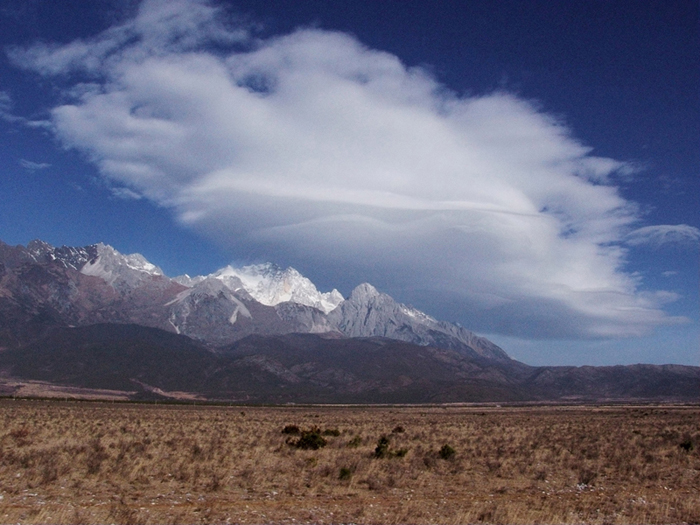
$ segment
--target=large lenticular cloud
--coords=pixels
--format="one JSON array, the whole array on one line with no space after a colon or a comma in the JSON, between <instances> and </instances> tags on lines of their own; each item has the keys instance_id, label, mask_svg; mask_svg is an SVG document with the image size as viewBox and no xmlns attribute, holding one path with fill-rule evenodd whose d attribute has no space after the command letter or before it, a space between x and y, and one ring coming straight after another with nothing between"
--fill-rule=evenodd
<instances>
[{"instance_id":1,"label":"large lenticular cloud","mask_svg":"<svg viewBox=\"0 0 700 525\"><path fill-rule=\"evenodd\" d=\"M659 308L670 294L639 293L636 278L623 272L625 252L621 244L637 220L635 207L621 197L610 178L629 167L615 160L595 157L561 123L515 96L503 92L476 97L456 97L420 68L407 68L396 56L367 48L350 35L313 29L260 41L252 40L243 29L220 24L221 13L203 2L144 2L136 19L85 42L12 51L15 61L49 76L75 72L90 81L67 86L72 102L52 109L55 131L64 144L87 152L107 179L173 210L180 221L237 250L340 273L348 284L371 280L381 288L439 311L440 304L477 330L527 337L605 337L643 334L655 325L674 321Z\"/></svg>"}]
</instances>

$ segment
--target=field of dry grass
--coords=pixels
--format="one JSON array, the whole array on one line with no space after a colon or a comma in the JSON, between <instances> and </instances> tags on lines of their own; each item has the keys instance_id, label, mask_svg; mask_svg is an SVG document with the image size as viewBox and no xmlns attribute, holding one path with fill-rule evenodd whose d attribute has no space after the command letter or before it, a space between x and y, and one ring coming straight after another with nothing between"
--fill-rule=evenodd
<instances>
[{"instance_id":1,"label":"field of dry grass","mask_svg":"<svg viewBox=\"0 0 700 525\"><path fill-rule=\"evenodd\" d=\"M449 407L285 407L273 408L166 406L74 402L0 400L0 522L5 523L617 523L700 523L700 407L534 407L512 408ZM316 450L296 447L302 437L291 427L319 432L309 442L323 438L328 444ZM388 439L376 450L383 435Z\"/></svg>"}]
</instances>

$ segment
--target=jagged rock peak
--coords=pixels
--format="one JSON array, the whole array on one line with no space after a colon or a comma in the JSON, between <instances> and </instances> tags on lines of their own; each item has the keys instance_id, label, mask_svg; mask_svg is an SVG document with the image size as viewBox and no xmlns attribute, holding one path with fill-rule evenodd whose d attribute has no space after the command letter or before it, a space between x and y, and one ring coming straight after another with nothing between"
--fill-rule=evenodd
<instances>
[{"instance_id":1,"label":"jagged rock peak","mask_svg":"<svg viewBox=\"0 0 700 525\"><path fill-rule=\"evenodd\" d=\"M27 244L27 249L33 256L42 255L52 252L55 248L48 243L39 239L34 239Z\"/></svg>"},{"instance_id":2,"label":"jagged rock peak","mask_svg":"<svg viewBox=\"0 0 700 525\"><path fill-rule=\"evenodd\" d=\"M36 239L27 243L27 252L38 262L47 262L54 261L88 275L96 275L104 277L105 272L113 271L122 266L130 270L146 273L152 275L164 275L163 271L157 266L151 263L142 255L137 253L124 255L111 246L103 243L99 243L81 247L75 247L67 246L55 247L41 240Z\"/></svg>"},{"instance_id":3,"label":"jagged rock peak","mask_svg":"<svg viewBox=\"0 0 700 525\"><path fill-rule=\"evenodd\" d=\"M125 292L133 289L146 280L156 277L164 278L164 272L157 266L151 263L142 255L137 253L125 255L108 245L99 243L94 245L96 256L83 265L79 270L82 274L100 278L110 285Z\"/></svg>"},{"instance_id":4,"label":"jagged rock peak","mask_svg":"<svg viewBox=\"0 0 700 525\"><path fill-rule=\"evenodd\" d=\"M136 253L126 255L122 254L111 246L103 243L99 243L95 245L97 254L96 258L88 262L81 270L82 273L90 275L97 275L105 278L109 281L111 279L112 273L124 267L130 270L160 276L164 275L163 271L157 266L149 262L143 255Z\"/></svg>"},{"instance_id":5,"label":"jagged rock peak","mask_svg":"<svg viewBox=\"0 0 700 525\"><path fill-rule=\"evenodd\" d=\"M368 283L362 283L352 290L350 297L350 301L363 303L382 295L375 287Z\"/></svg>"},{"instance_id":6,"label":"jagged rock peak","mask_svg":"<svg viewBox=\"0 0 700 525\"><path fill-rule=\"evenodd\" d=\"M93 259L97 256L97 245L91 245L83 247L71 247L69 246L55 247L41 240L36 239L28 243L27 247L27 251L32 258L38 262L56 262L67 268L71 268L78 271L89 261Z\"/></svg>"}]
</instances>

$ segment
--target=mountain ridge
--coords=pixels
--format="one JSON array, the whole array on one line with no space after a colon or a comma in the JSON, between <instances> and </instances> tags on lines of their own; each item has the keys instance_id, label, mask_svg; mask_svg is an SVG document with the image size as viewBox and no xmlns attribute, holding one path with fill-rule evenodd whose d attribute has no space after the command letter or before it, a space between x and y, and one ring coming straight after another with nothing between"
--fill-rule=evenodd
<instances>
[{"instance_id":1,"label":"mountain ridge","mask_svg":"<svg viewBox=\"0 0 700 525\"><path fill-rule=\"evenodd\" d=\"M533 367L510 358L501 348L459 325L441 321L401 303L367 283L360 284L342 301L332 292L319 292L313 283L291 268L284 270L271 264L235 269L229 266L206 276L170 278L139 254L123 255L109 245L99 244L82 247L56 247L34 240L25 247L0 243L0 392L17 392L7 378L36 381L87 391L112 388L134 399L177 399L183 392L198 399L251 403L445 403L468 402L592 402L611 401L697 402L700 397L700 368L677 365L637 365L610 367ZM329 311L317 307L321 300L338 303Z\"/></svg>"},{"instance_id":2,"label":"mountain ridge","mask_svg":"<svg viewBox=\"0 0 700 525\"><path fill-rule=\"evenodd\" d=\"M133 323L191 336L212 345L225 345L252 334L337 331L349 337L383 336L423 345L448 346L456 350L509 360L508 355L494 344L457 325L436 320L419 310L399 303L367 283L359 284L346 300L337 290L321 293L311 281L292 268L282 269L271 263L247 266L239 269L228 266L204 276L170 278L157 266L138 254L124 255L108 245L100 243L83 247L55 247L36 239L24 247L0 246L0 261L15 278L14 287L9 277L0 282L0 289L6 299L17 299L31 310L46 310L57 324L76 325L105 322ZM52 272L57 275L48 288L36 287L36 279L22 277L23 272L33 269L47 280ZM378 300L369 303L360 299L373 290ZM376 322L363 324L358 316L367 317L370 313ZM31 298L22 292L26 288L35 290Z\"/></svg>"}]
</instances>

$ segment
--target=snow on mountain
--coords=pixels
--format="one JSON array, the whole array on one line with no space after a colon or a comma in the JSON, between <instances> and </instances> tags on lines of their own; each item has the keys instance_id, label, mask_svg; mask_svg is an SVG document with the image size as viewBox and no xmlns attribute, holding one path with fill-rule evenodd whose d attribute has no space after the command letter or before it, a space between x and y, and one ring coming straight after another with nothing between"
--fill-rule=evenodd
<instances>
[{"instance_id":1,"label":"snow on mountain","mask_svg":"<svg viewBox=\"0 0 700 525\"><path fill-rule=\"evenodd\" d=\"M172 280L189 288L190 288L207 278L204 276L199 276L191 277L187 274L185 274L172 278Z\"/></svg>"},{"instance_id":2,"label":"snow on mountain","mask_svg":"<svg viewBox=\"0 0 700 525\"><path fill-rule=\"evenodd\" d=\"M197 282L194 286L181 292L173 299L163 306L170 307L170 315L169 322L178 334L183 333L190 333L191 317L198 317L196 324L201 325L203 315L209 317L208 322L220 325L222 321L232 325L237 322L239 315L251 319L252 315L246 306L225 283L210 277ZM206 309L200 308L206 304ZM218 331L223 327L219 326Z\"/></svg>"},{"instance_id":3,"label":"snow on mountain","mask_svg":"<svg viewBox=\"0 0 700 525\"><path fill-rule=\"evenodd\" d=\"M256 300L261 303L268 306L275 306L284 302L291 302L316 308L325 313L332 311L345 299L336 289L326 293L319 292L313 283L293 268L282 269L271 263L252 265L237 269L230 266L221 269L210 276L223 281L231 290L236 291L242 288Z\"/></svg>"},{"instance_id":4,"label":"snow on mountain","mask_svg":"<svg viewBox=\"0 0 700 525\"><path fill-rule=\"evenodd\" d=\"M95 245L96 256L84 264L80 270L82 274L98 277L114 287L125 288L132 288L138 285L142 280L151 276L164 276L163 271L140 254L132 254L126 255L122 254L109 245L100 243Z\"/></svg>"}]
</instances>

